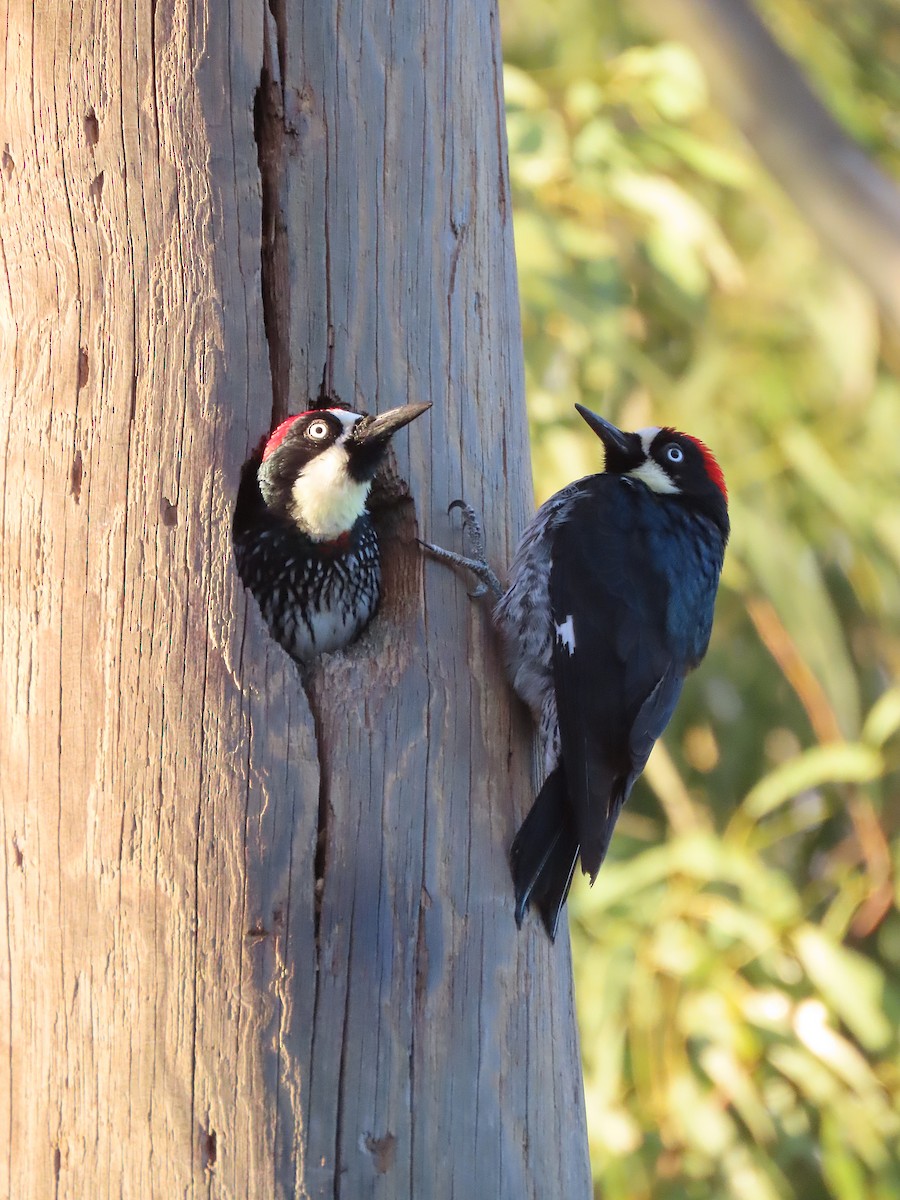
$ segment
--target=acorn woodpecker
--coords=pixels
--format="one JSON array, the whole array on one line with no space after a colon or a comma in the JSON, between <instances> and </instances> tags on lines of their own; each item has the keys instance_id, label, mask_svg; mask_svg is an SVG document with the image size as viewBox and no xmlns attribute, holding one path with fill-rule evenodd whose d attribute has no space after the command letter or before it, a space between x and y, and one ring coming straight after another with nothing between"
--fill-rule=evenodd
<instances>
[{"instance_id":1,"label":"acorn woodpecker","mask_svg":"<svg viewBox=\"0 0 900 1200\"><path fill-rule=\"evenodd\" d=\"M550 498L536 513L516 552L508 586L493 611L514 688L531 709L538 725L546 779L510 849L519 926L530 903L536 906L552 939L578 862L593 881L605 857L616 820L651 752L673 714L685 677L704 657L710 636L716 592L730 529L724 476L712 453L700 440L669 428L651 428L628 434L583 407L575 406L605 447L605 472L575 481ZM484 558L478 517L460 501L470 553L466 558L428 545L437 558L470 568L491 590L502 591Z\"/></svg>"},{"instance_id":2,"label":"acorn woodpecker","mask_svg":"<svg viewBox=\"0 0 900 1200\"><path fill-rule=\"evenodd\" d=\"M381 595L381 573L378 540L367 506L372 481L385 456L392 434L431 407L428 403L398 407L375 417L352 411L331 400L282 422L243 467L233 519L233 544L239 576L254 595L273 636L300 663L309 663L316 655L341 648L354 639L374 617Z\"/></svg>"}]
</instances>

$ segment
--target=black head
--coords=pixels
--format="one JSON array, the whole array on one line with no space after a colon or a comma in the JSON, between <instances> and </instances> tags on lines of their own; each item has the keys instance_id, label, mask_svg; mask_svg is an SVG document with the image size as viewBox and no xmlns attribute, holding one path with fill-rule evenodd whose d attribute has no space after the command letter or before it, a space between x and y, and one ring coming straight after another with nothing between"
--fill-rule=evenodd
<instances>
[{"instance_id":1,"label":"black head","mask_svg":"<svg viewBox=\"0 0 900 1200\"><path fill-rule=\"evenodd\" d=\"M336 404L328 408L315 408L288 418L272 432L264 448L258 474L260 490L267 507L281 512L314 540L331 540L350 530L365 510L369 489L394 433L432 406L428 404L402 406L373 417Z\"/></svg>"},{"instance_id":2,"label":"black head","mask_svg":"<svg viewBox=\"0 0 900 1200\"><path fill-rule=\"evenodd\" d=\"M579 404L575 408L604 444L606 472L638 480L657 495L679 497L713 519L727 540L729 526L727 507L728 495L722 470L709 448L699 439L668 427L653 427L635 432L624 432Z\"/></svg>"}]
</instances>

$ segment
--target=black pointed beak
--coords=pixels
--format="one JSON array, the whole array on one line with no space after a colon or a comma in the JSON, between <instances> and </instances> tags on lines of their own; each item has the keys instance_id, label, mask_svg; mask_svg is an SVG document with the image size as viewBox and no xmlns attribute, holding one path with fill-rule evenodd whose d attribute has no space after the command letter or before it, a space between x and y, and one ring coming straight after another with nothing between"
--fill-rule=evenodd
<instances>
[{"instance_id":1,"label":"black pointed beak","mask_svg":"<svg viewBox=\"0 0 900 1200\"><path fill-rule=\"evenodd\" d=\"M393 435L393 434L432 407L431 402L397 407L377 416L365 417L358 423L353 432L352 441L356 446L364 446L372 448L384 447Z\"/></svg>"},{"instance_id":2,"label":"black pointed beak","mask_svg":"<svg viewBox=\"0 0 900 1200\"><path fill-rule=\"evenodd\" d=\"M625 433L611 423L580 404L575 403L575 408L588 425L602 441L606 449L616 451L624 455L630 454L632 447L632 439L633 435Z\"/></svg>"},{"instance_id":3,"label":"black pointed beak","mask_svg":"<svg viewBox=\"0 0 900 1200\"><path fill-rule=\"evenodd\" d=\"M580 404L574 404L577 411L602 442L605 450L606 470L615 473L624 473L636 467L645 458L640 438L637 434L624 432L611 423Z\"/></svg>"},{"instance_id":4,"label":"black pointed beak","mask_svg":"<svg viewBox=\"0 0 900 1200\"><path fill-rule=\"evenodd\" d=\"M398 407L376 416L365 416L357 423L347 444L350 472L356 479L363 480L373 478L386 453L389 442L394 433L432 407L429 402Z\"/></svg>"}]
</instances>

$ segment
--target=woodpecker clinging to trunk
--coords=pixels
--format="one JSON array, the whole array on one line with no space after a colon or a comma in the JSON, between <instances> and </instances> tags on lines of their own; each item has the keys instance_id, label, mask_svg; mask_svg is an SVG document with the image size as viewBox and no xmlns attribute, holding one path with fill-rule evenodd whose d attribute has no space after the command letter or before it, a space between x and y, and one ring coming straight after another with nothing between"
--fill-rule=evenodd
<instances>
[{"instance_id":1,"label":"woodpecker clinging to trunk","mask_svg":"<svg viewBox=\"0 0 900 1200\"><path fill-rule=\"evenodd\" d=\"M362 631L375 614L381 595L381 573L378 540L367 506L370 487L395 432L431 407L430 403L399 407L374 417L349 410L332 401L284 420L243 468L233 519L234 552L240 577L254 595L273 636L298 662L307 663L317 655L344 647Z\"/></svg>"},{"instance_id":2,"label":"woodpecker clinging to trunk","mask_svg":"<svg viewBox=\"0 0 900 1200\"><path fill-rule=\"evenodd\" d=\"M655 743L672 717L685 677L704 657L710 636L714 603L729 531L727 492L722 472L709 449L697 439L665 427L626 433L577 404L576 408L605 445L606 471L569 484L541 506L522 538L511 569L509 588L503 593L485 560L476 515L460 501L473 554L466 558L431 546L425 547L442 560L466 566L500 595L492 614L504 645L508 670L515 690L531 709L539 726L546 780L513 842L511 860L519 925L529 904L537 906L553 939L578 860L593 882L605 856L616 820Z\"/></svg>"}]
</instances>

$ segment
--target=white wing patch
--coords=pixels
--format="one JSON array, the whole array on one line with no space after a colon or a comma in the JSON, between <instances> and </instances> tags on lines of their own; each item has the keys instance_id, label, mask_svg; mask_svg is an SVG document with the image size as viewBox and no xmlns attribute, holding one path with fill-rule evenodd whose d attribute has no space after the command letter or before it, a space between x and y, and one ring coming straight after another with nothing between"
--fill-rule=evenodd
<instances>
[{"instance_id":1,"label":"white wing patch","mask_svg":"<svg viewBox=\"0 0 900 1200\"><path fill-rule=\"evenodd\" d=\"M576 646L573 619L572 614L569 614L563 623L555 626L556 637L562 644L570 655L574 653Z\"/></svg>"}]
</instances>

